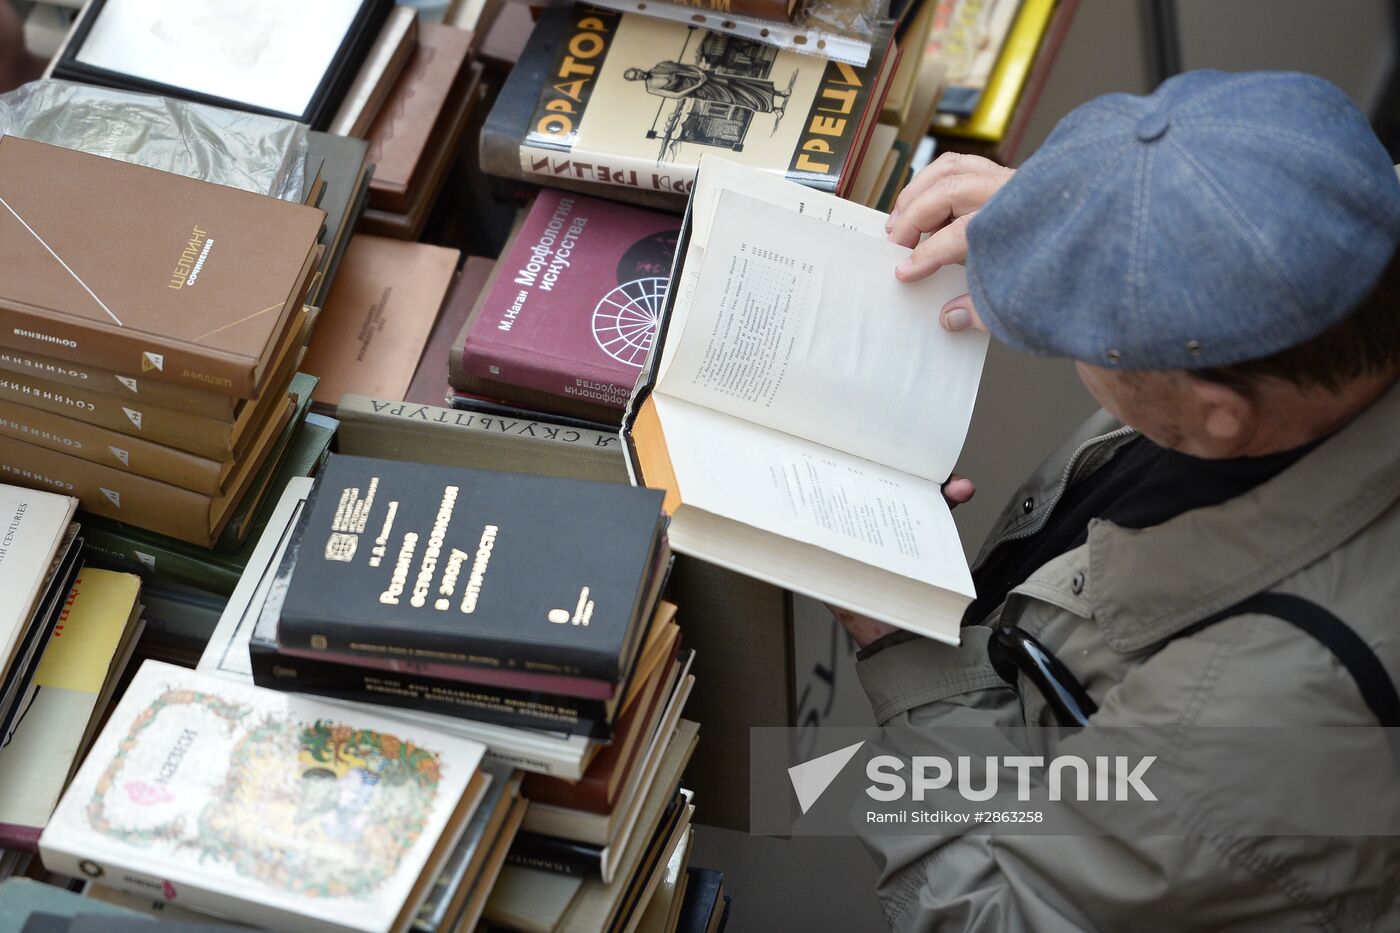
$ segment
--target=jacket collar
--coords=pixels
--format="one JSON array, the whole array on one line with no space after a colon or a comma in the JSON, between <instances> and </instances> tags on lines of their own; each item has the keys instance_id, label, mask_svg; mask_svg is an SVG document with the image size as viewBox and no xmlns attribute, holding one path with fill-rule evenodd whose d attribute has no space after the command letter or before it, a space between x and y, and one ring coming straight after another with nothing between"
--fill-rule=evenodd
<instances>
[{"instance_id":1,"label":"jacket collar","mask_svg":"<svg viewBox=\"0 0 1400 933\"><path fill-rule=\"evenodd\" d=\"M1127 529L1099 519L1090 523L1087 539L1089 566L1085 595L1109 645L1123 652L1141 651L1196 621L1266 589L1330 552L1371 522L1400 495L1400 386L1399 382L1370 407L1296 463L1259 487L1218 506L1190 511L1149 529Z\"/></svg>"}]
</instances>

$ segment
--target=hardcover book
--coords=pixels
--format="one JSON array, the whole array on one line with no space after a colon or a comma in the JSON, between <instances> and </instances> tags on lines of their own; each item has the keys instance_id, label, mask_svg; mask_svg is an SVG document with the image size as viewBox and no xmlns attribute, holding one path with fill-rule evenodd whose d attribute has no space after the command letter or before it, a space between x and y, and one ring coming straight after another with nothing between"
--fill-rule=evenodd
<instances>
[{"instance_id":1,"label":"hardcover book","mask_svg":"<svg viewBox=\"0 0 1400 933\"><path fill-rule=\"evenodd\" d=\"M328 214L319 242L325 249L320 268L321 278L307 297L307 304L322 308L326 295L336 276L353 231L359 222L368 200L368 185L375 167L367 161L368 143L362 139L312 131L307 134L308 159L316 156L322 159L322 176L326 181L326 191L319 205Z\"/></svg>"},{"instance_id":2,"label":"hardcover book","mask_svg":"<svg viewBox=\"0 0 1400 933\"><path fill-rule=\"evenodd\" d=\"M966 437L987 346L985 333L948 334L929 311L967 290L963 268L949 265L918 284L901 284L889 273L910 251L886 240L885 215L722 159L706 159L689 210L685 242L653 363L632 403L624 431L634 481L666 492L670 539L675 549L920 634L957 644L961 614L973 595L971 575L942 489ZM851 314L861 314L859 340L851 340Z\"/></svg>"},{"instance_id":3,"label":"hardcover book","mask_svg":"<svg viewBox=\"0 0 1400 933\"><path fill-rule=\"evenodd\" d=\"M244 458L237 467L225 491L217 496L202 494L0 435L0 478L25 485L62 489L80 497L86 510L204 547L213 546L267 455L272 440L289 421L295 404L285 398L283 412L267 421L260 436L251 443L258 453Z\"/></svg>"},{"instance_id":4,"label":"hardcover book","mask_svg":"<svg viewBox=\"0 0 1400 933\"><path fill-rule=\"evenodd\" d=\"M329 132L341 136L364 137L375 119L394 85L412 56L417 43L419 25L417 10L413 7L395 6L390 12L368 52L362 65L329 127Z\"/></svg>"},{"instance_id":5,"label":"hardcover book","mask_svg":"<svg viewBox=\"0 0 1400 933\"><path fill-rule=\"evenodd\" d=\"M450 359L450 383L454 388L543 411L617 423L652 344L676 246L679 222L675 217L594 198L548 189L541 192L504 252L456 341Z\"/></svg>"},{"instance_id":6,"label":"hardcover book","mask_svg":"<svg viewBox=\"0 0 1400 933\"><path fill-rule=\"evenodd\" d=\"M844 194L852 183L872 124L877 117L895 60L888 24L881 27L869 62L862 68L778 49L753 40L658 19L582 5L545 10L522 58L505 85L483 133L482 169L503 176L604 193L614 185L663 196L644 200L675 206L689 193L702 152L723 152L742 162L822 190ZM631 199L633 194L614 191L607 196Z\"/></svg>"},{"instance_id":7,"label":"hardcover book","mask_svg":"<svg viewBox=\"0 0 1400 933\"><path fill-rule=\"evenodd\" d=\"M580 677L615 684L627 675L656 594L658 560L664 549L659 494L615 485L332 455L319 479L303 545L281 609L277 640L284 649Z\"/></svg>"},{"instance_id":8,"label":"hardcover book","mask_svg":"<svg viewBox=\"0 0 1400 933\"><path fill-rule=\"evenodd\" d=\"M51 382L130 399L139 399L149 404L180 411L189 412L224 421L232 421L247 400L190 387L150 380L145 377L119 373L100 367L60 360L0 346L0 370L22 375L37 377Z\"/></svg>"},{"instance_id":9,"label":"hardcover book","mask_svg":"<svg viewBox=\"0 0 1400 933\"><path fill-rule=\"evenodd\" d=\"M334 407L347 392L392 398L404 396L446 295L460 254L456 249L359 234L352 238L302 367L320 378L314 400L321 406Z\"/></svg>"},{"instance_id":10,"label":"hardcover book","mask_svg":"<svg viewBox=\"0 0 1400 933\"><path fill-rule=\"evenodd\" d=\"M618 434L579 427L540 417L513 417L346 394L335 412L342 426L337 437L340 453L481 469L490 469L609 482L627 482L627 474Z\"/></svg>"},{"instance_id":11,"label":"hardcover book","mask_svg":"<svg viewBox=\"0 0 1400 933\"><path fill-rule=\"evenodd\" d=\"M198 670L240 683L252 684L249 644L293 531L304 510L314 481L304 478L291 481L261 537L198 663ZM464 719L420 712L398 711L348 701L343 707L379 713L413 723L425 724L451 735L473 739L487 745L491 758L516 768L577 779L595 756L598 746L581 736L566 736L561 733L511 729Z\"/></svg>"},{"instance_id":12,"label":"hardcover book","mask_svg":"<svg viewBox=\"0 0 1400 933\"><path fill-rule=\"evenodd\" d=\"M494 260L477 256L468 256L455 279L421 356L408 390L402 397L407 402L441 407L445 404L448 392L448 361L454 345L471 311L484 289L494 265Z\"/></svg>"},{"instance_id":13,"label":"hardcover book","mask_svg":"<svg viewBox=\"0 0 1400 933\"><path fill-rule=\"evenodd\" d=\"M324 214L321 210L11 136L0 140L0 266L8 271L0 288L0 345L247 398L258 394L283 335L308 285Z\"/></svg>"},{"instance_id":14,"label":"hardcover book","mask_svg":"<svg viewBox=\"0 0 1400 933\"><path fill-rule=\"evenodd\" d=\"M288 694L235 684L209 675L148 660L139 671L58 806L39 844L48 869L135 892L161 891L166 899L267 928L314 931L395 931L407 929L466 824L479 795L482 746L438 732Z\"/></svg>"},{"instance_id":15,"label":"hardcover book","mask_svg":"<svg viewBox=\"0 0 1400 933\"><path fill-rule=\"evenodd\" d=\"M435 127L445 118L451 119L451 105L456 99L467 76L472 39L471 33L448 26L428 24L421 28L416 49L369 132L369 160L377 166L370 190L370 205L373 209L401 212L408 211L411 192L420 187L429 157L429 141Z\"/></svg>"}]
</instances>

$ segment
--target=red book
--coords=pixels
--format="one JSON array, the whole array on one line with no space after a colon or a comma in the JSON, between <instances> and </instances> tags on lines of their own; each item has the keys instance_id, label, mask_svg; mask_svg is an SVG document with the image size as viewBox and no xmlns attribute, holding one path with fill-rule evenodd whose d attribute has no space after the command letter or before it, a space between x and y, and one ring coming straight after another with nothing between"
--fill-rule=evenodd
<instances>
[{"instance_id":1,"label":"red book","mask_svg":"<svg viewBox=\"0 0 1400 933\"><path fill-rule=\"evenodd\" d=\"M494 398L534 411L617 424L650 350L664 299L680 226L679 218L609 201L552 190L543 190L506 246L451 352L449 382L463 393Z\"/></svg>"}]
</instances>

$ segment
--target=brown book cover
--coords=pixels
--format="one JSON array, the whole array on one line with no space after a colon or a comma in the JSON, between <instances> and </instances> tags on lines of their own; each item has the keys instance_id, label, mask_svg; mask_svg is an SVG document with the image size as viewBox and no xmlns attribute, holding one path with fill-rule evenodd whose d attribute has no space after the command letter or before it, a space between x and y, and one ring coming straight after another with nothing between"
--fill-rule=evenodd
<instances>
[{"instance_id":1,"label":"brown book cover","mask_svg":"<svg viewBox=\"0 0 1400 933\"><path fill-rule=\"evenodd\" d=\"M449 103L466 69L471 50L472 34L452 27L429 24L420 29L418 44L408 65L369 132L369 159L376 167L370 190L370 206L377 209L404 213L408 209L410 192L426 170L430 136L444 114L449 113Z\"/></svg>"},{"instance_id":2,"label":"brown book cover","mask_svg":"<svg viewBox=\"0 0 1400 933\"><path fill-rule=\"evenodd\" d=\"M7 271L0 285L0 345L246 398L258 394L278 342L309 281L324 211L94 155L8 136L0 140L0 267Z\"/></svg>"},{"instance_id":3,"label":"brown book cover","mask_svg":"<svg viewBox=\"0 0 1400 933\"><path fill-rule=\"evenodd\" d=\"M246 440L271 412L280 406L280 399L295 369L296 360L309 325L309 314L302 312L298 325L287 333L280 348L275 372L268 380L270 390L257 400L243 406L234 421L229 422L148 404L144 402L60 384L20 374L0 376L0 399L39 409L215 460L230 461L246 447Z\"/></svg>"},{"instance_id":4,"label":"brown book cover","mask_svg":"<svg viewBox=\"0 0 1400 933\"><path fill-rule=\"evenodd\" d=\"M359 228L361 232L403 239L417 239L421 234L461 145L472 113L486 93L481 81L482 67L474 63L466 71L465 88L451 96L458 102L451 118L440 122L429 141L427 151L431 156L429 167L422 180L410 190L407 209L403 212L366 208Z\"/></svg>"},{"instance_id":5,"label":"brown book cover","mask_svg":"<svg viewBox=\"0 0 1400 933\"><path fill-rule=\"evenodd\" d=\"M321 379L313 397L318 404L334 406L346 392L398 399L407 391L424 346L438 316L460 256L460 251L424 244L357 234L351 241L328 298L304 364L305 371Z\"/></svg>"},{"instance_id":6,"label":"brown book cover","mask_svg":"<svg viewBox=\"0 0 1400 933\"><path fill-rule=\"evenodd\" d=\"M64 361L0 346L0 370L37 377L63 385L87 389L176 410L195 413L220 420L233 421L245 400L190 387L152 381L144 377L118 373L111 370L80 363Z\"/></svg>"},{"instance_id":7,"label":"brown book cover","mask_svg":"<svg viewBox=\"0 0 1400 933\"><path fill-rule=\"evenodd\" d=\"M290 419L295 405L286 398L280 415L269 419L249 453L236 467L228 491L217 497L209 496L0 435L0 480L18 485L77 496L82 508L95 514L169 536L202 547L212 547L271 448L273 440Z\"/></svg>"},{"instance_id":8,"label":"brown book cover","mask_svg":"<svg viewBox=\"0 0 1400 933\"><path fill-rule=\"evenodd\" d=\"M396 6L391 10L349 89L328 131L337 135L363 138L375 120L389 94L411 58L416 47L419 27L417 9L406 6Z\"/></svg>"},{"instance_id":9,"label":"brown book cover","mask_svg":"<svg viewBox=\"0 0 1400 933\"><path fill-rule=\"evenodd\" d=\"M234 468L233 464L199 456L141 438L127 435L99 426L72 419L49 411L0 400L0 434L117 469L154 479L211 496L218 495Z\"/></svg>"},{"instance_id":10,"label":"brown book cover","mask_svg":"<svg viewBox=\"0 0 1400 933\"><path fill-rule=\"evenodd\" d=\"M449 354L456 339L484 287L495 261L484 257L472 256L467 258L462 270L456 278L442 311L431 333L407 392L403 397L404 401L437 406L443 405L450 390L447 382Z\"/></svg>"}]
</instances>

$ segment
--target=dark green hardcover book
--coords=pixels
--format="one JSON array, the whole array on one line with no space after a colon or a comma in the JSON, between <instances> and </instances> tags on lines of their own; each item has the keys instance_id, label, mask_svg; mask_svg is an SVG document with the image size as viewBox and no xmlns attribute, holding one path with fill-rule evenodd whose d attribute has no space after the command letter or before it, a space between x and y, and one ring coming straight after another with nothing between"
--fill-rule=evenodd
<instances>
[{"instance_id":1,"label":"dark green hardcover book","mask_svg":"<svg viewBox=\"0 0 1400 933\"><path fill-rule=\"evenodd\" d=\"M301 382L297 414L292 420L286 449L269 457L269 462L280 460L259 509L250 517L241 519L249 523L249 532L242 542L231 547L201 548L125 524L90 515L83 517L84 534L93 563L137 572L146 577L191 586L225 596L232 593L256 545L260 530L265 526L286 483L294 477L311 475L326 455L336 426L332 419L307 417L304 408L309 404L314 377L298 375L296 380L311 379L312 383Z\"/></svg>"},{"instance_id":2,"label":"dark green hardcover book","mask_svg":"<svg viewBox=\"0 0 1400 933\"><path fill-rule=\"evenodd\" d=\"M349 659L385 669L406 661L440 677L439 667L486 667L519 674L539 673L614 685L626 675L655 595L664 521L659 491L602 483L332 455L317 482L305 539L282 606L277 641L285 653Z\"/></svg>"}]
</instances>

